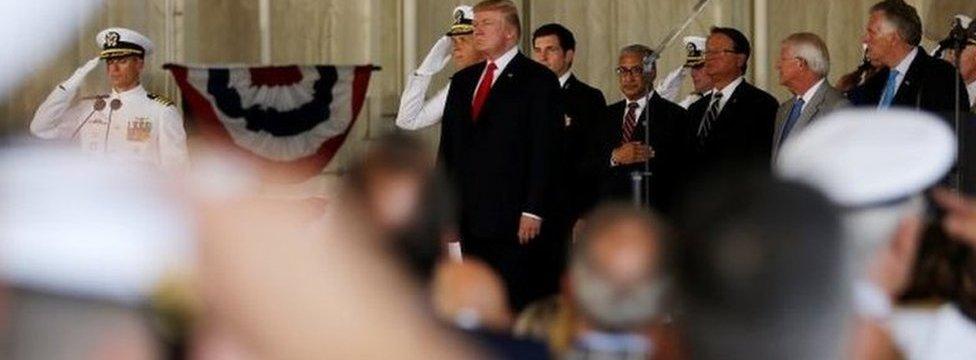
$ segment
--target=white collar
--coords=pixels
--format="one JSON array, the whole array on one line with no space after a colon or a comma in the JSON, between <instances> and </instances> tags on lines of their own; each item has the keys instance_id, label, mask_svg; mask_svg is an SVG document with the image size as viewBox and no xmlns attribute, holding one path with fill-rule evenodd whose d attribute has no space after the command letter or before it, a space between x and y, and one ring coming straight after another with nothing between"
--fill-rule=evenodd
<instances>
[{"instance_id":1,"label":"white collar","mask_svg":"<svg viewBox=\"0 0 976 360\"><path fill-rule=\"evenodd\" d=\"M568 71L561 76L559 78L560 87L565 87L566 84L569 79L572 75L572 71Z\"/></svg>"},{"instance_id":2,"label":"white collar","mask_svg":"<svg viewBox=\"0 0 976 360\"><path fill-rule=\"evenodd\" d=\"M912 63L918 54L918 47L914 47L912 51L902 59L902 61L893 69L899 72L900 77L905 75L909 69Z\"/></svg>"},{"instance_id":3,"label":"white collar","mask_svg":"<svg viewBox=\"0 0 976 360\"><path fill-rule=\"evenodd\" d=\"M114 87L111 91L112 97L129 97L134 95L137 96L145 95L146 91L140 83L134 87L128 90L122 92L118 92Z\"/></svg>"},{"instance_id":4,"label":"white collar","mask_svg":"<svg viewBox=\"0 0 976 360\"><path fill-rule=\"evenodd\" d=\"M638 105L637 112L639 113L645 107L647 103L647 99L650 97L653 97L654 91L653 93L653 89L650 94L646 94L635 101L626 98L626 96L624 97L625 105L625 111L630 103L637 103Z\"/></svg>"},{"instance_id":5,"label":"white collar","mask_svg":"<svg viewBox=\"0 0 976 360\"><path fill-rule=\"evenodd\" d=\"M799 97L803 100L804 104L809 104L813 97L820 88L825 82L827 78L823 78L816 83L803 94L803 95Z\"/></svg>"},{"instance_id":6,"label":"white collar","mask_svg":"<svg viewBox=\"0 0 976 360\"><path fill-rule=\"evenodd\" d=\"M496 65L497 71L499 74L504 71L507 66L516 55L518 52L518 46L513 46L513 47L500 56L496 59L487 61L492 62Z\"/></svg>"},{"instance_id":7,"label":"white collar","mask_svg":"<svg viewBox=\"0 0 976 360\"><path fill-rule=\"evenodd\" d=\"M967 89L969 96L971 106L976 106L976 81L973 81L967 85Z\"/></svg>"},{"instance_id":8,"label":"white collar","mask_svg":"<svg viewBox=\"0 0 976 360\"><path fill-rule=\"evenodd\" d=\"M744 82L744 76L740 76L725 87L721 90L715 89L713 93L721 93L723 101L731 97L734 92L741 83Z\"/></svg>"}]
</instances>

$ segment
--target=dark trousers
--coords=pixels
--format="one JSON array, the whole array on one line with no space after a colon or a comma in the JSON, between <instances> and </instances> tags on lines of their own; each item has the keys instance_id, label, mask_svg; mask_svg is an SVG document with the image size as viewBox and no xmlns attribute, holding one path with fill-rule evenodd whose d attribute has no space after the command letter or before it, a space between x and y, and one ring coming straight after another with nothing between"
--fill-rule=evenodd
<instances>
[{"instance_id":1,"label":"dark trousers","mask_svg":"<svg viewBox=\"0 0 976 360\"><path fill-rule=\"evenodd\" d=\"M488 238L462 233L462 249L465 257L475 257L484 261L500 275L506 287L510 308L517 313L534 301L559 292L561 277L565 269L568 239L571 226L567 228L566 222L553 219L549 221L544 220L539 236L524 245L519 244L516 234L509 238Z\"/></svg>"}]
</instances>

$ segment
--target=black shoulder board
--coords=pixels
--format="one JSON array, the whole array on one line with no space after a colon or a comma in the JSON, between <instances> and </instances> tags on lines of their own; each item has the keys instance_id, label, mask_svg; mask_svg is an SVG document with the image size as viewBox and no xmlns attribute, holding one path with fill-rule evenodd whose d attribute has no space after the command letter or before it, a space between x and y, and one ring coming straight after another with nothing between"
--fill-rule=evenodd
<instances>
[{"instance_id":1,"label":"black shoulder board","mask_svg":"<svg viewBox=\"0 0 976 360\"><path fill-rule=\"evenodd\" d=\"M164 105L165 106L175 106L174 102L171 100L163 96L152 93L147 93L147 97L150 99L160 103Z\"/></svg>"}]
</instances>

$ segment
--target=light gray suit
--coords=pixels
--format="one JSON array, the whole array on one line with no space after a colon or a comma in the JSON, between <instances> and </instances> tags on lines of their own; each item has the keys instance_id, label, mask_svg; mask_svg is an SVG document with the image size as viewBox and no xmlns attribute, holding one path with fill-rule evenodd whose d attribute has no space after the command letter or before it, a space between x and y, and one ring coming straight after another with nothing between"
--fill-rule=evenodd
<instances>
[{"instance_id":1,"label":"light gray suit","mask_svg":"<svg viewBox=\"0 0 976 360\"><path fill-rule=\"evenodd\" d=\"M804 105L801 114L787 136L790 137L796 136L799 133L814 120L832 111L850 104L846 97L838 90L833 87L827 80L822 85L813 95L808 103ZM772 141L772 158L774 161L777 157L783 130L790 112L792 108L795 97L791 97L779 106L776 117L774 133Z\"/></svg>"}]
</instances>

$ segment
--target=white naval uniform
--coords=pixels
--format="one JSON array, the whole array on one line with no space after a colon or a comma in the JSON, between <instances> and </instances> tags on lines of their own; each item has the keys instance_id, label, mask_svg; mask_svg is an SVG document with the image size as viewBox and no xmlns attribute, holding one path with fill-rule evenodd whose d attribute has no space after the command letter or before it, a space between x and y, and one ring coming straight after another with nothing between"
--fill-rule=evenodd
<instances>
[{"instance_id":1,"label":"white naval uniform","mask_svg":"<svg viewBox=\"0 0 976 360\"><path fill-rule=\"evenodd\" d=\"M451 85L449 84L440 90L430 99L425 102L425 96L433 76L414 73L410 75L400 101L400 106L396 120L396 125L401 128L407 130L417 130L431 126L440 122L445 109L447 96Z\"/></svg>"},{"instance_id":2,"label":"white naval uniform","mask_svg":"<svg viewBox=\"0 0 976 360\"><path fill-rule=\"evenodd\" d=\"M70 89L60 86L53 91L38 109L30 125L31 133L45 139L63 139L78 143L83 152L119 161L149 164L168 170L182 168L188 161L186 135L181 114L171 102L150 94L140 85L121 93L113 91L110 95L83 98L73 102L78 89ZM113 109L112 103L120 104L117 109Z\"/></svg>"}]
</instances>

